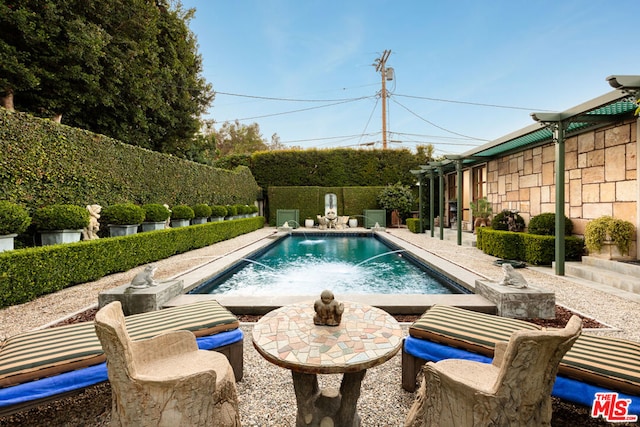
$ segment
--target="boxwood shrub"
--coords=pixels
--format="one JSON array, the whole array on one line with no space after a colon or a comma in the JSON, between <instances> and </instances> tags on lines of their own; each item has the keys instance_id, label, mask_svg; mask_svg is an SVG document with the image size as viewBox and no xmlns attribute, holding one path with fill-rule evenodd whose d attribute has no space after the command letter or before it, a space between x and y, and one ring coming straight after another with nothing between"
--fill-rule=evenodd
<instances>
[{"instance_id":1,"label":"boxwood shrub","mask_svg":"<svg viewBox=\"0 0 640 427\"><path fill-rule=\"evenodd\" d=\"M143 207L130 203L123 203L121 204L116 204L103 208L101 214L100 222L105 224L120 225L130 225L141 224L145 219L146 214Z\"/></svg>"},{"instance_id":2,"label":"boxwood shrub","mask_svg":"<svg viewBox=\"0 0 640 427\"><path fill-rule=\"evenodd\" d=\"M549 236L535 235L527 233L493 230L487 227L478 228L477 234L477 247L487 254L505 259L510 259L524 261L533 265L550 265L555 259L555 236ZM565 260L579 260L584 252L584 243L583 239L568 235L565 239Z\"/></svg>"},{"instance_id":3,"label":"boxwood shrub","mask_svg":"<svg viewBox=\"0 0 640 427\"><path fill-rule=\"evenodd\" d=\"M223 217L227 216L227 210L225 206L219 205L214 205L211 207L212 211L211 217Z\"/></svg>"},{"instance_id":4,"label":"boxwood shrub","mask_svg":"<svg viewBox=\"0 0 640 427\"><path fill-rule=\"evenodd\" d=\"M150 203L142 206L145 212L144 222L163 222L167 220L170 216L171 212L168 208L161 204L155 203Z\"/></svg>"},{"instance_id":5,"label":"boxwood shrub","mask_svg":"<svg viewBox=\"0 0 640 427\"><path fill-rule=\"evenodd\" d=\"M57 204L38 208L34 213L32 220L33 225L40 231L67 230L75 230L82 229L88 226L90 218L88 210L80 206L64 204Z\"/></svg>"},{"instance_id":6,"label":"boxwood shrub","mask_svg":"<svg viewBox=\"0 0 640 427\"><path fill-rule=\"evenodd\" d=\"M20 205L7 201L0 201L0 235L17 234L23 233L31 223L31 218L25 208Z\"/></svg>"},{"instance_id":7,"label":"boxwood shrub","mask_svg":"<svg viewBox=\"0 0 640 427\"><path fill-rule=\"evenodd\" d=\"M194 212L194 217L197 218L207 218L211 216L212 212L212 210L210 206L206 204L197 204L192 207L192 208Z\"/></svg>"},{"instance_id":8,"label":"boxwood shrub","mask_svg":"<svg viewBox=\"0 0 640 427\"><path fill-rule=\"evenodd\" d=\"M264 217L254 217L231 222L212 222L196 227L181 227L106 239L93 240L67 244L14 250L0 253L0 308L30 301L42 295L58 291L69 286L96 280L109 274L128 270L137 266L209 245L260 229L264 226Z\"/></svg>"},{"instance_id":9,"label":"boxwood shrub","mask_svg":"<svg viewBox=\"0 0 640 427\"><path fill-rule=\"evenodd\" d=\"M416 233L420 233L420 219L418 218L407 218L405 222L406 222L407 227L411 232Z\"/></svg>"},{"instance_id":10,"label":"boxwood shrub","mask_svg":"<svg viewBox=\"0 0 640 427\"><path fill-rule=\"evenodd\" d=\"M194 218L195 216L194 210L190 206L184 205L176 205L171 208L171 218L178 220L189 220Z\"/></svg>"},{"instance_id":11,"label":"boxwood shrub","mask_svg":"<svg viewBox=\"0 0 640 427\"><path fill-rule=\"evenodd\" d=\"M526 231L531 234L553 236L555 235L555 213L542 213L531 218ZM565 236L571 236L573 229L573 225L572 220L565 216Z\"/></svg>"}]
</instances>

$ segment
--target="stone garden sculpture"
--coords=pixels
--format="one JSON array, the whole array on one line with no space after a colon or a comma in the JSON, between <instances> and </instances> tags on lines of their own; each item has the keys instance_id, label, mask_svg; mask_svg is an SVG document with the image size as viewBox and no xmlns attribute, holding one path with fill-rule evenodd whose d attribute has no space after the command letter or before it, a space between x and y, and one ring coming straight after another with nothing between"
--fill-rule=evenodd
<instances>
[{"instance_id":1,"label":"stone garden sculpture","mask_svg":"<svg viewBox=\"0 0 640 427\"><path fill-rule=\"evenodd\" d=\"M446 359L436 363L427 362L423 369L424 376L416 399L405 421L406 427L449 426L463 427L470 426L507 426L532 427L551 426L552 409L551 394L560 361L581 334L581 319L574 315L563 330L523 330L513 333L508 343L500 342L496 343L494 358L492 364L458 359Z\"/></svg>"},{"instance_id":2,"label":"stone garden sculpture","mask_svg":"<svg viewBox=\"0 0 640 427\"><path fill-rule=\"evenodd\" d=\"M513 266L509 263L503 263L502 266L504 276L500 284L504 286L509 286L520 289L527 288L528 286L527 282L523 275L515 270Z\"/></svg>"},{"instance_id":3,"label":"stone garden sculpture","mask_svg":"<svg viewBox=\"0 0 640 427\"><path fill-rule=\"evenodd\" d=\"M99 239L97 234L99 229L99 221L101 209L100 205L95 204L93 205L87 205L86 207L89 213L90 217L89 225L83 229L82 234L83 240L92 240Z\"/></svg>"},{"instance_id":4,"label":"stone garden sculpture","mask_svg":"<svg viewBox=\"0 0 640 427\"><path fill-rule=\"evenodd\" d=\"M96 333L102 345L107 361L108 376L112 390L112 426L212 426L231 427L240 426L237 395L233 370L226 357L220 353L213 351L199 350L194 334L189 331L171 331L152 338L138 341L130 341L120 303L115 301L100 309L95 318Z\"/></svg>"},{"instance_id":5,"label":"stone garden sculpture","mask_svg":"<svg viewBox=\"0 0 640 427\"><path fill-rule=\"evenodd\" d=\"M136 289L142 289L154 286L158 285L157 284L153 277L154 274L158 267L154 264L148 264L144 269L144 270L136 274L132 280L129 288Z\"/></svg>"},{"instance_id":6,"label":"stone garden sculpture","mask_svg":"<svg viewBox=\"0 0 640 427\"><path fill-rule=\"evenodd\" d=\"M314 309L316 313L314 317L314 324L318 325L337 326L340 324L344 310L344 305L335 300L334 294L328 290L324 290L321 294L321 298L314 303Z\"/></svg>"}]
</instances>

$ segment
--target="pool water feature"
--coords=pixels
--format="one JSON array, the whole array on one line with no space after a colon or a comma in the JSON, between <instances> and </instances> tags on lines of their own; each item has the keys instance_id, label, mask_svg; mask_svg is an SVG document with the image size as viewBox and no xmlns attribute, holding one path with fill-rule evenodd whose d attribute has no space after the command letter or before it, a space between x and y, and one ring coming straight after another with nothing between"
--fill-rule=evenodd
<instances>
[{"instance_id":1,"label":"pool water feature","mask_svg":"<svg viewBox=\"0 0 640 427\"><path fill-rule=\"evenodd\" d=\"M371 234L350 235L315 234L309 235L290 235L246 258L232 268L216 275L190 292L198 294L221 294L233 296L318 295L323 289L330 289L337 294L457 294L466 293L462 287L416 260L405 250L389 246Z\"/></svg>"}]
</instances>

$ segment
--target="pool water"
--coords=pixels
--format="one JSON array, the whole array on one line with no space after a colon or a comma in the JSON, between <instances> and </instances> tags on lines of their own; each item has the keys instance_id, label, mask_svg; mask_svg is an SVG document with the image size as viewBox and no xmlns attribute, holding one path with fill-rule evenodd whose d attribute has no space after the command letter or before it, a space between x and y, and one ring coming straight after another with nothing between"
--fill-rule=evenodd
<instances>
[{"instance_id":1,"label":"pool water","mask_svg":"<svg viewBox=\"0 0 640 427\"><path fill-rule=\"evenodd\" d=\"M190 293L222 294L240 296L317 295L324 289L330 289L336 294L443 294L464 293L452 282L437 274L426 266L416 264L405 250L391 248L375 237L291 235L280 240L260 254L244 260L242 268L236 268L216 276Z\"/></svg>"}]
</instances>

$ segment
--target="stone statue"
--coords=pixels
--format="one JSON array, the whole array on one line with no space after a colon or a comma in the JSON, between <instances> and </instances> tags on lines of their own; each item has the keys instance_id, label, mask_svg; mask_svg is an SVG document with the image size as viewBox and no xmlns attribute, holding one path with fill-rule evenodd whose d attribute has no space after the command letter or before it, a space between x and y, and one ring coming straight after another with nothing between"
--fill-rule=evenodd
<instances>
[{"instance_id":1,"label":"stone statue","mask_svg":"<svg viewBox=\"0 0 640 427\"><path fill-rule=\"evenodd\" d=\"M169 209L169 205L167 204L163 204L164 207L168 210L169 210L169 215L167 219L165 221L165 229L166 229L170 228L171 222L171 212L173 212Z\"/></svg>"},{"instance_id":2,"label":"stone statue","mask_svg":"<svg viewBox=\"0 0 640 427\"><path fill-rule=\"evenodd\" d=\"M139 272L133 279L129 288L136 289L142 289L158 285L153 278L153 276L158 267L154 264L150 264L145 267L143 271Z\"/></svg>"},{"instance_id":3,"label":"stone statue","mask_svg":"<svg viewBox=\"0 0 640 427\"><path fill-rule=\"evenodd\" d=\"M89 223L87 227L83 229L82 234L83 240L92 240L99 239L97 233L99 229L99 221L101 209L100 205L95 204L93 205L87 205L86 208L90 214L90 218Z\"/></svg>"},{"instance_id":4,"label":"stone statue","mask_svg":"<svg viewBox=\"0 0 640 427\"><path fill-rule=\"evenodd\" d=\"M340 324L342 315L344 311L344 304L336 301L332 292L328 290L324 290L321 294L321 298L315 301L314 305L314 309L316 313L314 317L314 324L318 325L337 326Z\"/></svg>"},{"instance_id":5,"label":"stone statue","mask_svg":"<svg viewBox=\"0 0 640 427\"><path fill-rule=\"evenodd\" d=\"M529 287L528 286L527 282L523 275L515 270L511 264L507 263L503 263L502 268L505 275L499 285L508 286L520 289Z\"/></svg>"}]
</instances>

